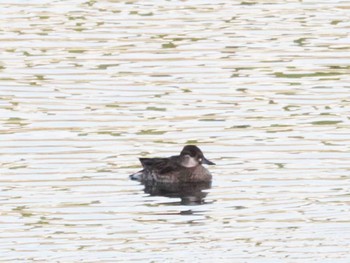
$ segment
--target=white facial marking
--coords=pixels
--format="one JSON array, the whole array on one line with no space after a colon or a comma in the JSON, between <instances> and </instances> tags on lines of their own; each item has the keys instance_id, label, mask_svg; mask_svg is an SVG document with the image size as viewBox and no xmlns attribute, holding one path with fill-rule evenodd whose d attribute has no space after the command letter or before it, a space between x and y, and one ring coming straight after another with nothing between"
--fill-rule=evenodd
<instances>
[{"instance_id":1,"label":"white facial marking","mask_svg":"<svg viewBox=\"0 0 350 263\"><path fill-rule=\"evenodd\" d=\"M188 155L185 155L184 162L183 160L182 165L185 167L190 168L194 167L198 165L198 161L194 158Z\"/></svg>"}]
</instances>

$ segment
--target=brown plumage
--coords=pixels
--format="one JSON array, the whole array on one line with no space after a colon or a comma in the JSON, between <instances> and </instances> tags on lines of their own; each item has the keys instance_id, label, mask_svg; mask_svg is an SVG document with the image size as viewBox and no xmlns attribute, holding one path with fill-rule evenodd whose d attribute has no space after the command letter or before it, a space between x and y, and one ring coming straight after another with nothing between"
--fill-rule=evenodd
<instances>
[{"instance_id":1,"label":"brown plumage","mask_svg":"<svg viewBox=\"0 0 350 263\"><path fill-rule=\"evenodd\" d=\"M130 176L131 179L141 181L152 181L169 183L188 182L196 182L211 181L212 177L210 173L202 164L214 165L214 163L206 159L201 150L197 146L191 145L186 145L178 156L172 156L168 158L140 158L140 161L144 169Z\"/></svg>"}]
</instances>

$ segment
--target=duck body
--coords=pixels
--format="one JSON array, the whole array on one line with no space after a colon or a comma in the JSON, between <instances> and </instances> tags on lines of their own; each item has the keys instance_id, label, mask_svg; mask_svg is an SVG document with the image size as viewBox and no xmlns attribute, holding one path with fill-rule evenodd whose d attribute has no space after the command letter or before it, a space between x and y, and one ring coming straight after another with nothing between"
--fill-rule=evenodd
<instances>
[{"instance_id":1,"label":"duck body","mask_svg":"<svg viewBox=\"0 0 350 263\"><path fill-rule=\"evenodd\" d=\"M129 176L133 180L137 180L142 182L151 181L166 183L199 182L208 182L212 180L212 174L201 164L206 164L213 165L214 163L206 159L201 151L197 146L191 145L186 145L179 155L166 158L141 158L139 159L143 167L144 168L140 171Z\"/></svg>"}]
</instances>

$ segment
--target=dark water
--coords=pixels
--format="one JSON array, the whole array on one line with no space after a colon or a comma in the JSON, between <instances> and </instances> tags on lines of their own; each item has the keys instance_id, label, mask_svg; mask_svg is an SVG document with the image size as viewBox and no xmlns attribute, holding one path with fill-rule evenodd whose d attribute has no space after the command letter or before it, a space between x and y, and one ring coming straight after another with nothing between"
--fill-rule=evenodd
<instances>
[{"instance_id":1,"label":"dark water","mask_svg":"<svg viewBox=\"0 0 350 263\"><path fill-rule=\"evenodd\" d=\"M4 262L314 262L349 262L350 237L349 92L350 88L349 1L54 1L1 1L0 68L0 201L1 208L0 259ZM218 164L210 169L214 176L212 186L174 189L168 186L141 185L128 179L129 174L139 169L138 157L166 156L178 153L184 144L198 144L209 159Z\"/></svg>"}]
</instances>

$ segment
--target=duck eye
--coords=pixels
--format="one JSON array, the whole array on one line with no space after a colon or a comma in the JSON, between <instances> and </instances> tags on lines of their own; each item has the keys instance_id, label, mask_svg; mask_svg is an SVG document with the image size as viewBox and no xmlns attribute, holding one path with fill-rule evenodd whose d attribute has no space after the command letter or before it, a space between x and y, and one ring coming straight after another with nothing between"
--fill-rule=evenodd
<instances>
[{"instance_id":1,"label":"duck eye","mask_svg":"<svg viewBox=\"0 0 350 263\"><path fill-rule=\"evenodd\" d=\"M197 159L200 161L198 162L202 162L202 158Z\"/></svg>"}]
</instances>

